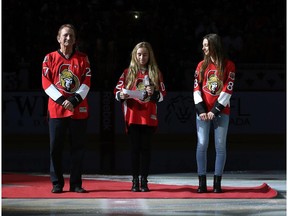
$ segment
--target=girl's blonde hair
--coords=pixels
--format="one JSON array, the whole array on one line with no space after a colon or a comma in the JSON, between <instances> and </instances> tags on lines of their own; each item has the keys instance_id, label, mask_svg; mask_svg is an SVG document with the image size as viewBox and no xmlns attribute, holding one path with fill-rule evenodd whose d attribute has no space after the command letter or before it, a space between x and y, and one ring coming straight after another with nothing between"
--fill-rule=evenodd
<instances>
[{"instance_id":1,"label":"girl's blonde hair","mask_svg":"<svg viewBox=\"0 0 288 216\"><path fill-rule=\"evenodd\" d=\"M137 50L140 48L146 48L148 52L149 56L149 59L147 64L148 74L150 79L152 83L150 84L155 86L155 90L159 90L159 71L152 47L151 47L150 43L146 42L141 42L136 45L132 51L130 64L128 69L128 73L125 81L126 85L127 90L128 89L132 88L132 86L137 76L137 74L140 69L137 58Z\"/></svg>"},{"instance_id":2,"label":"girl's blonde hair","mask_svg":"<svg viewBox=\"0 0 288 216\"><path fill-rule=\"evenodd\" d=\"M209 55L205 55L204 53L204 61L200 69L200 75L199 80L200 78L200 82L202 82L205 70L206 70L208 66L211 62L211 55L214 60L214 62L216 65L218 72L218 77L221 79L223 79L224 70L225 66L225 61L226 57L225 53L220 36L219 36L216 34L208 34L203 37L203 40L206 39L208 40L209 51Z\"/></svg>"}]
</instances>

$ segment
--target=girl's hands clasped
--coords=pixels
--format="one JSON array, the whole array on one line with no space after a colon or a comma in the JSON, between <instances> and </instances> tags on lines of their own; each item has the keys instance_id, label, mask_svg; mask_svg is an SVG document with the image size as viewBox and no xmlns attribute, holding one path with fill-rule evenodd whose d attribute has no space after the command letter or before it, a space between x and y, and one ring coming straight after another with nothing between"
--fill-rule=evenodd
<instances>
[{"instance_id":1,"label":"girl's hands clasped","mask_svg":"<svg viewBox=\"0 0 288 216\"><path fill-rule=\"evenodd\" d=\"M208 120L213 120L215 118L215 114L212 112L208 112L207 114Z\"/></svg>"},{"instance_id":2,"label":"girl's hands clasped","mask_svg":"<svg viewBox=\"0 0 288 216\"><path fill-rule=\"evenodd\" d=\"M213 112L210 112L206 113L201 113L199 116L202 121L213 120L215 118L215 114Z\"/></svg>"}]
</instances>

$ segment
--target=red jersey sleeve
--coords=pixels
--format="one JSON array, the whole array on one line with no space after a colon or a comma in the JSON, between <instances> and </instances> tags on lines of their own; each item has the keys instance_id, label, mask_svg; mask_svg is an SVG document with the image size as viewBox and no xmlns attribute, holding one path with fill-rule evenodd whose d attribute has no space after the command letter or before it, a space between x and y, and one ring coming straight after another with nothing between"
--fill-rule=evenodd
<instances>
[{"instance_id":1,"label":"red jersey sleeve","mask_svg":"<svg viewBox=\"0 0 288 216\"><path fill-rule=\"evenodd\" d=\"M128 71L128 69L125 69L121 76L120 77L118 81L114 90L115 99L119 101L120 101L120 92L123 87L124 89L125 82L125 78Z\"/></svg>"},{"instance_id":2,"label":"red jersey sleeve","mask_svg":"<svg viewBox=\"0 0 288 216\"><path fill-rule=\"evenodd\" d=\"M166 90L163 77L162 73L159 71L159 91L160 95L158 96L160 96L158 100L158 102L164 101L163 100L163 99L166 95L167 91L166 93Z\"/></svg>"},{"instance_id":3,"label":"red jersey sleeve","mask_svg":"<svg viewBox=\"0 0 288 216\"><path fill-rule=\"evenodd\" d=\"M54 84L55 76L53 72L51 70L51 66L52 68L51 62L53 62L53 55L49 54L47 54L44 59L42 66L42 87L47 95L53 100L56 101L62 96L63 96L59 90L58 90Z\"/></svg>"},{"instance_id":4,"label":"red jersey sleeve","mask_svg":"<svg viewBox=\"0 0 288 216\"><path fill-rule=\"evenodd\" d=\"M82 99L82 100L86 98L91 86L91 74L90 63L88 58L89 57L85 55L83 63L83 67L85 72L83 74L81 78L82 78L81 84L79 88L75 93L80 95ZM83 53L82 55L84 55Z\"/></svg>"},{"instance_id":5,"label":"red jersey sleeve","mask_svg":"<svg viewBox=\"0 0 288 216\"><path fill-rule=\"evenodd\" d=\"M202 97L202 93L200 79L200 68L203 63L203 61L201 61L197 66L194 76L194 82L193 97L196 110L196 111L198 114L205 113L207 112L207 108L205 103L204 102Z\"/></svg>"},{"instance_id":6,"label":"red jersey sleeve","mask_svg":"<svg viewBox=\"0 0 288 216\"><path fill-rule=\"evenodd\" d=\"M227 60L227 62L225 68L225 78L223 83L223 87L221 92L218 98L211 111L212 112L216 115L220 113L225 107L230 106L230 99L232 95L234 86L235 76L235 64L231 61Z\"/></svg>"}]
</instances>

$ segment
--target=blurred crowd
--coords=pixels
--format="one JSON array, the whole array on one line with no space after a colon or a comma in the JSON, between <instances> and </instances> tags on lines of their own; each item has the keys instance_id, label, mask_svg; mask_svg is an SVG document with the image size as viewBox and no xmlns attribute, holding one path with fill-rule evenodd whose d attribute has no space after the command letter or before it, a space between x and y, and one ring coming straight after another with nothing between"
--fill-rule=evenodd
<instances>
[{"instance_id":1,"label":"blurred crowd","mask_svg":"<svg viewBox=\"0 0 288 216\"><path fill-rule=\"evenodd\" d=\"M78 31L78 49L88 54L93 72L93 90L112 90L119 76L128 65L132 48L140 41L149 41L152 45L161 71L163 72L167 88L171 91L185 90L182 83L188 68L193 75L197 63L202 57L202 38L205 34L214 32L221 35L229 56L236 64L285 64L286 60L286 0L271 0L267 1L255 0L243 0L237 1L225 0L211 1L137 0L74 0L41 0L33 1L7 0L2 3L2 56L3 90L41 90L41 68L43 59L46 53L56 50L59 46L56 37L59 26L65 23L73 23Z\"/></svg>"}]
</instances>

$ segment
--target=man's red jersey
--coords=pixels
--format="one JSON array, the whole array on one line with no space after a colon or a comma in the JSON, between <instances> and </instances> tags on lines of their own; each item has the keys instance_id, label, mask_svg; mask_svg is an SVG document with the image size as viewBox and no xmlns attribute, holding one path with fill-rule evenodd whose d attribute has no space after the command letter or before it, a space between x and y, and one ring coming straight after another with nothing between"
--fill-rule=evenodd
<instances>
[{"instance_id":1,"label":"man's red jersey","mask_svg":"<svg viewBox=\"0 0 288 216\"><path fill-rule=\"evenodd\" d=\"M122 107L124 115L124 120L127 128L131 124L135 124L153 126L158 127L157 106L156 102L161 102L166 94L165 85L164 87L163 76L159 70L159 97L157 97L157 100L153 100L149 97L144 100L136 99L132 98L122 101ZM143 80L146 74L148 76L148 71L143 73L139 71L132 87L130 90L144 90L144 85ZM128 69L125 69L120 78L114 90L115 97L118 101L120 99L117 96L120 92L123 87L124 89L126 85L125 81L128 73Z\"/></svg>"},{"instance_id":2,"label":"man's red jersey","mask_svg":"<svg viewBox=\"0 0 288 216\"><path fill-rule=\"evenodd\" d=\"M90 89L91 81L91 73L90 64L87 55L78 51L74 52L68 60L63 56L59 50L50 53L45 56L42 67L42 86L45 92L49 96L48 103L48 110L50 118L59 118L70 117L74 119L84 119L88 117L88 106L87 95ZM61 103L56 101L60 98L64 98L66 99L76 94L80 95L82 100L80 104L74 108L74 112L69 111L62 107Z\"/></svg>"},{"instance_id":3,"label":"man's red jersey","mask_svg":"<svg viewBox=\"0 0 288 216\"><path fill-rule=\"evenodd\" d=\"M198 65L195 72L194 89L194 101L197 113L200 114L206 112L206 113L211 111L215 114L219 114L221 112L225 114L230 114L230 98L231 98L234 86L235 74L235 65L231 60L226 60L226 64L223 75L223 78L220 78L218 72L217 68L215 64L209 64L204 73L203 79L201 83L199 81L199 75L201 66L204 61L201 61Z\"/></svg>"}]
</instances>

